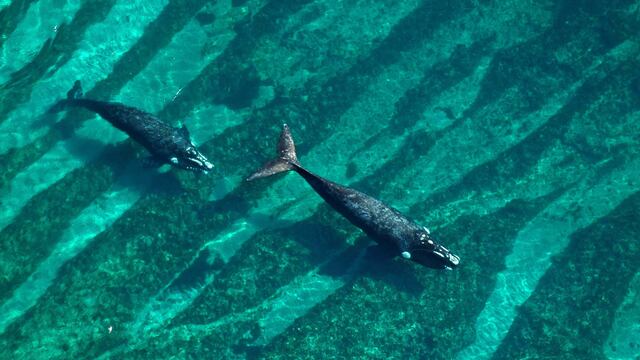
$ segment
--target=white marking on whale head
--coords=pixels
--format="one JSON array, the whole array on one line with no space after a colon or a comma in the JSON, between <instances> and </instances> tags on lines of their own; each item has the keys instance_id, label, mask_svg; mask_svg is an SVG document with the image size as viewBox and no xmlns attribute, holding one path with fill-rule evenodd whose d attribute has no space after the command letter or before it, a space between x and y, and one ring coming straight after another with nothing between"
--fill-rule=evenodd
<instances>
[{"instance_id":1,"label":"white marking on whale head","mask_svg":"<svg viewBox=\"0 0 640 360\"><path fill-rule=\"evenodd\" d=\"M178 157L172 157L171 159L170 157L170 162L174 164L178 164L179 162L177 158Z\"/></svg>"},{"instance_id":2,"label":"white marking on whale head","mask_svg":"<svg viewBox=\"0 0 640 360\"><path fill-rule=\"evenodd\" d=\"M410 259L411 257L411 253L407 251L405 251L401 253L402 257L406 259Z\"/></svg>"}]
</instances>

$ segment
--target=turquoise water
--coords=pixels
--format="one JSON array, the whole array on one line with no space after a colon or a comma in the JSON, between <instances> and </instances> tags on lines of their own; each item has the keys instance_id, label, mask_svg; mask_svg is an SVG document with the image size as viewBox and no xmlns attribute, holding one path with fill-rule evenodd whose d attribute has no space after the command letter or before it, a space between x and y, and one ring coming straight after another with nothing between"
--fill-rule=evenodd
<instances>
[{"instance_id":1,"label":"turquoise water","mask_svg":"<svg viewBox=\"0 0 640 360\"><path fill-rule=\"evenodd\" d=\"M0 4L0 359L314 359L640 359L640 4L636 1L476 1L148 0L12 0ZM290 124L301 162L312 171L375 196L430 228L435 238L461 257L461 265L452 271L435 271L401 259L383 260L368 255L369 239L334 212L294 173L250 183L241 181L272 155L282 122ZM65 95L75 79L81 79L88 98L123 102L156 114L173 125L186 124L201 149L217 167L207 176L176 169L157 171L143 166L144 149L91 113L72 111L53 118L45 110Z\"/></svg>"}]
</instances>

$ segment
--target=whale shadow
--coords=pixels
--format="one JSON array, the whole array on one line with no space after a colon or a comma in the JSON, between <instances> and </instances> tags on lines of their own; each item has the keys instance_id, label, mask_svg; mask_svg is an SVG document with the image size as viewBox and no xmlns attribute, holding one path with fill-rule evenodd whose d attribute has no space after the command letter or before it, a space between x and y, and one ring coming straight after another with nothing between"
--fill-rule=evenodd
<instances>
[{"instance_id":1,"label":"whale shadow","mask_svg":"<svg viewBox=\"0 0 640 360\"><path fill-rule=\"evenodd\" d=\"M115 179L112 185L115 188L129 188L141 193L150 192L158 194L174 195L183 190L183 185L172 171L162 172L145 164L144 160L136 155L134 144L110 144L92 138L76 136L64 142L64 146L71 155L83 161L84 166L108 167L114 172ZM99 148L97 156L90 154L85 150Z\"/></svg>"},{"instance_id":2,"label":"whale shadow","mask_svg":"<svg viewBox=\"0 0 640 360\"><path fill-rule=\"evenodd\" d=\"M375 244L373 246L370 239L365 235L363 235L356 240L354 245L347 248L337 256L321 266L319 272L320 274L330 276L336 278L348 279L349 283L361 277L367 277L374 280L384 282L392 286L397 290L411 295L417 297L423 292L423 286L414 272L417 268L400 259L394 254L394 250L387 247Z\"/></svg>"}]
</instances>

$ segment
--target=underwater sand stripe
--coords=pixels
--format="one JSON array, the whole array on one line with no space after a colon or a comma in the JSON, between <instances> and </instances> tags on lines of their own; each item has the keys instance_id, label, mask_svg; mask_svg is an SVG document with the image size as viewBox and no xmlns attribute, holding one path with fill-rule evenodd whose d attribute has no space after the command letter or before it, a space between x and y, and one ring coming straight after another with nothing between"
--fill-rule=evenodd
<instances>
[{"instance_id":1,"label":"underwater sand stripe","mask_svg":"<svg viewBox=\"0 0 640 360\"><path fill-rule=\"evenodd\" d=\"M640 186L631 180L639 170L640 162L636 161L626 164L627 156L619 155L618 159L610 158L588 169L586 174L573 176L583 177L580 183L550 205L535 219L524 228L517 237L512 254L507 257L507 269L500 273L497 284L483 311L477 319L476 328L477 337L474 343L460 353L458 358L463 359L473 356L480 358L489 358L498 346L516 315L516 308L529 297L538 280L550 265L550 258L564 248L572 231L589 225L591 219L602 216L613 208L628 195L637 190ZM610 167L621 162L623 164L608 172L605 176L600 175ZM628 117L637 119L638 113L633 113ZM616 188L615 195L610 195L612 187ZM537 259L528 262L517 259Z\"/></svg>"},{"instance_id":2,"label":"underwater sand stripe","mask_svg":"<svg viewBox=\"0 0 640 360\"><path fill-rule=\"evenodd\" d=\"M307 157L309 163L318 164L327 164L328 159L322 159L328 154L333 157L333 149L350 138L349 144L355 145L366 140L357 129L356 123L365 119L390 117L393 111L393 104L406 90L415 84L416 79L406 75L409 62L413 66L417 66L415 59L418 58L427 64L434 61L416 51L403 59L399 59L398 64L385 68L377 78L352 106L341 118L338 127L341 131L329 139L314 147ZM298 179L288 182L287 186L278 186L265 197L258 201L263 206L254 207L247 218L240 219L230 226L227 233L206 244L193 259L199 258L201 252L205 249L212 254L218 254L226 263L240 247L256 233L266 228L276 228L277 226L260 221L260 214L266 213L274 207L273 199L291 199L291 193L310 193L303 181L294 181ZM311 201L305 201L306 205L302 206L299 200L294 201L298 216L307 212L317 207L321 200L311 196L304 196ZM342 167L332 167L321 171L323 175L333 179L342 177ZM172 303L177 299L183 299L190 303L194 300L188 296L177 296L166 295ZM372 106L372 101L376 105L384 101L388 102L388 107ZM383 121L373 121L370 126L378 125L382 127ZM153 305L154 309L161 309L166 307ZM282 206L290 206L290 202L286 201ZM191 291L190 294L196 295L200 292ZM430 47L425 47L425 52L430 51ZM377 109L374 114L370 109ZM203 287L209 285L205 283Z\"/></svg>"},{"instance_id":3,"label":"underwater sand stripe","mask_svg":"<svg viewBox=\"0 0 640 360\"><path fill-rule=\"evenodd\" d=\"M632 280L625 298L616 311L615 320L604 347L604 354L608 360L623 360L632 359L638 352L638 340L640 337L640 272L638 272Z\"/></svg>"},{"instance_id":4,"label":"underwater sand stripe","mask_svg":"<svg viewBox=\"0 0 640 360\"><path fill-rule=\"evenodd\" d=\"M298 277L290 283L280 288L274 296L266 301L262 306L267 310L257 321L261 329L259 338L252 342L250 346L264 346L270 343L274 338L287 330L297 319L302 318L314 307L324 301L331 295L344 286L351 280L360 266L360 261L366 252L362 251L353 259L352 263L346 270L344 275L338 276L323 275L320 270L327 264L334 260L337 256L330 259L310 272Z\"/></svg>"},{"instance_id":5,"label":"underwater sand stripe","mask_svg":"<svg viewBox=\"0 0 640 360\"><path fill-rule=\"evenodd\" d=\"M303 0L292 3L285 1L268 1L258 3L258 9L256 13L250 14L242 12L241 18L250 17L249 21L238 21L234 28L236 35L220 55L205 67L199 75L184 87L174 102L170 103L159 115L164 118L171 118L180 119L185 117L193 107L206 101L225 105L225 91L229 90L233 81L238 77L245 77L248 69L237 59L245 60L250 58L256 43L265 38L276 33L278 29L274 27L274 18L281 19L293 14L311 0Z\"/></svg>"},{"instance_id":6,"label":"underwater sand stripe","mask_svg":"<svg viewBox=\"0 0 640 360\"><path fill-rule=\"evenodd\" d=\"M70 153L66 150L79 140L75 137L66 141L58 142L53 149L14 178L9 187L12 192L8 197L12 203L11 210L3 213L4 217L0 224L0 228L6 226L12 217L18 213L23 204L36 194L57 181L84 163L97 157L103 146L97 146L89 148L83 155L84 161L80 160L76 154ZM199 44L188 41L194 37L204 39L205 35L200 28L190 27L177 35L175 41L166 48L166 53L162 53L150 63L151 69L141 75L150 76L152 71L164 71L161 63L174 57L176 53L185 51L193 52L200 48ZM105 121L100 119L84 126L84 131L79 131L76 135L81 137L93 138L96 131L114 135L112 137L106 136L107 143L111 141L124 139L124 136L115 135L114 130L107 125ZM137 76L123 91L127 94L132 103L144 103L146 89L140 83L145 84L146 80ZM113 12L113 17L103 23L106 28L101 26L96 29L102 33L109 27L119 22L122 16L127 16L131 11L129 2L123 2L122 6L116 5ZM147 8L151 19L164 5L164 0L157 2L155 9L147 4ZM188 71L183 72L183 80L198 73L200 67L193 63L193 74ZM32 171L33 168L40 169L56 168L55 173ZM61 166L58 159L67 159L66 164ZM27 183L37 185L36 187L26 186L20 186ZM146 25L143 21L140 25L140 31ZM128 40L129 44L135 41L135 37ZM153 113L155 108L146 108ZM136 93L134 92L140 89L144 91ZM174 85L179 89L179 82ZM146 105L161 105L157 103ZM129 47L125 46L121 51ZM116 49L110 49L112 53ZM57 79L61 84L65 83Z\"/></svg>"},{"instance_id":7,"label":"underwater sand stripe","mask_svg":"<svg viewBox=\"0 0 640 360\"><path fill-rule=\"evenodd\" d=\"M135 165L130 167L127 175L115 182L113 186L90 205L75 219L64 233L49 256L39 264L38 268L14 292L11 298L0 306L0 313L5 314L0 320L0 333L4 332L7 326L33 306L46 291L55 279L61 266L81 252L88 244L92 240L121 216L131 205L140 198L141 194L138 189L132 189L131 180L140 185L140 190L150 183L153 177L149 173L139 172L137 176L133 170L139 170L139 166Z\"/></svg>"},{"instance_id":8,"label":"underwater sand stripe","mask_svg":"<svg viewBox=\"0 0 640 360\"><path fill-rule=\"evenodd\" d=\"M532 294L540 278L551 265L551 258L563 250L569 241L569 237L575 230L589 225L593 219L604 216L628 196L639 188L639 184L630 184L626 181L634 174L640 176L640 161L635 161L628 166L622 166L601 179L595 179L593 174L551 204L538 216L519 232L511 254L506 259L506 269L499 274L496 286L484 309L477 319L476 328L476 341L458 354L457 359L466 359L470 357L485 359L490 359L506 335L517 314L517 308ZM580 214L578 218L570 214ZM616 186L616 192L610 191Z\"/></svg>"},{"instance_id":9,"label":"underwater sand stripe","mask_svg":"<svg viewBox=\"0 0 640 360\"><path fill-rule=\"evenodd\" d=\"M64 97L75 79L82 79L84 91L91 90L98 83L111 76L120 57L115 55L125 53L140 39L149 23L153 21L166 5L169 0L155 0L146 2L142 8L134 2L121 0L116 3L106 18L100 23L94 25L88 29L83 40L79 43L76 53L83 56L75 56L52 76L40 81L35 85L30 100L22 106L11 113L8 119L0 125L0 154L4 154L14 148L21 148L52 130L47 125L55 122L55 116L45 116L45 112L57 101ZM127 22L127 32L111 31L120 27L123 22ZM137 13L136 17L131 17L131 13ZM43 121L46 124L36 124Z\"/></svg>"},{"instance_id":10,"label":"underwater sand stripe","mask_svg":"<svg viewBox=\"0 0 640 360\"><path fill-rule=\"evenodd\" d=\"M465 139L478 131L473 124L458 126L459 131L455 131L440 139L425 157L425 164L417 163L415 169L423 173L414 175L414 178L423 179L421 183L429 193L426 201L410 210L415 213L429 213L428 218L448 218L457 214L461 205L458 200L467 197L468 192L485 185L473 183L484 181L485 177L484 173L509 171L512 177L531 168L554 139L561 138L580 114L588 110L589 103L599 99L593 92L602 87L615 91L610 85L611 81L624 81L616 72L620 70L628 60L633 58L639 51L638 43L629 41L620 45L601 58L596 59L586 73L584 78L573 84L565 91L558 93L538 111L527 115L523 121L517 125L521 129L519 135L510 137L497 134L493 138L493 142L487 149L503 150L498 155L479 153L475 158L469 156L471 150L458 140ZM549 140L543 145L539 145L537 140L542 137ZM466 159L462 162L453 161L452 156ZM453 205L457 208L456 212L447 209ZM517 158L523 154L527 154L526 158ZM611 80L602 78L614 76ZM481 143L489 140L477 140ZM479 142L473 142L477 148ZM529 124L529 129L523 126Z\"/></svg>"},{"instance_id":11,"label":"underwater sand stripe","mask_svg":"<svg viewBox=\"0 0 640 360\"><path fill-rule=\"evenodd\" d=\"M87 161L94 159L100 154L104 145L92 147L83 152L84 162L75 154L68 152L68 147L77 148L74 144L82 137L93 138L95 133L102 133L101 139L107 143L125 139L124 135L113 129L103 119L98 119L87 124L70 140L58 142L54 148L24 171L18 174L10 184L8 196L3 196L6 200L2 204L6 211L2 212L3 216L0 222L0 229L4 228L19 211L26 202L37 193L45 189ZM196 24L192 25L176 35L174 41L155 59L150 64L151 68L134 79L123 91L134 105L138 103L147 105L147 111L156 112L151 106L161 106L159 102L150 103L145 95L147 81L142 75L151 77L153 71L162 71L166 61L172 59L177 53L196 52L201 48L201 43L189 41L195 37L203 40L206 36L199 27L192 27ZM221 107L213 106L209 106L197 109L194 117L206 116L211 118L189 124L196 141L207 141L217 130L211 124L213 119L224 119L220 124L237 124L234 114ZM181 83L177 82L175 86L178 90L193 76L197 75L202 67L202 63L192 65L192 71L182 71ZM130 12L124 7L116 13L125 16ZM59 163L62 158L68 160L63 164ZM57 172L43 170L55 168ZM117 21L121 16L117 15L113 21ZM114 25L107 21L107 25Z\"/></svg>"},{"instance_id":12,"label":"underwater sand stripe","mask_svg":"<svg viewBox=\"0 0 640 360\"><path fill-rule=\"evenodd\" d=\"M87 98L108 99L121 90L127 82L141 71L165 45L169 44L174 34L180 30L189 21L191 16L199 9L199 2L180 0L175 0L169 2L162 10L159 15L146 25L142 34L134 45L127 49L119 49L117 53L122 54L112 66L111 72L107 77L96 83L94 88L86 94ZM0 155L0 163L5 163L8 170L3 176L4 183L11 178L30 163L35 161L59 141L69 138L73 133L69 130L80 127L84 121L93 117L87 113L76 113L71 115L67 114L54 129L50 129L42 136L42 131L29 135L23 142L28 144L13 150L21 156ZM88 74L98 71L98 75L83 79L84 83L89 83L96 78L102 78L107 70L99 68L89 68L83 73ZM68 81L55 82L59 86L68 83ZM64 96L68 88L56 96ZM129 6L137 6L136 3L129 2ZM104 31L100 36L104 36L110 31ZM73 74L72 79L77 78L77 74ZM127 14L119 14L121 18ZM159 0L154 0L153 5ZM45 98L51 97L50 93ZM110 53L108 57L114 57ZM99 59L96 63L102 63Z\"/></svg>"},{"instance_id":13,"label":"underwater sand stripe","mask_svg":"<svg viewBox=\"0 0 640 360\"><path fill-rule=\"evenodd\" d=\"M71 224L56 246L66 248L73 244L72 254L54 250L47 259L41 263L40 268L49 272L51 276L46 277L38 270L29 277L3 306L11 311L12 316L4 322L0 322L0 333L12 321L18 318L33 305L51 284L54 279L55 272L51 272L52 264L56 264L56 269L79 253L94 240L96 235L105 230L127 211L133 207L143 194L130 190L132 179L142 189L153 177L153 172L142 172L147 175L138 175L141 171L139 161L133 160L121 177L105 192L82 212ZM101 119L97 119L86 122L86 131L94 135L96 131L101 134L103 139L115 141L126 137L109 126ZM194 120L206 120L225 119L229 125L241 120L215 107L206 106L194 112ZM201 128L196 127L190 130L194 138L205 140L213 136L211 127ZM90 220L96 225L99 231L92 227L84 227ZM60 157L75 159L76 155L67 153ZM58 178L45 171L39 172L50 177ZM103 129L96 130L99 126L91 126L93 122L97 122ZM108 133L112 134L111 139L105 137ZM103 213L109 216L99 216ZM114 192L119 195L113 196ZM74 141L70 139L67 143ZM60 152L66 151L62 148Z\"/></svg>"},{"instance_id":14,"label":"underwater sand stripe","mask_svg":"<svg viewBox=\"0 0 640 360\"><path fill-rule=\"evenodd\" d=\"M256 229L251 226L247 227L247 223L252 223L252 221L247 222L243 220L236 224L231 227L237 229L233 232L237 234L239 233L243 239L247 239L255 233ZM236 237L233 242L233 246L230 250L227 246L226 251L227 254L222 256L226 258L230 257L232 253L234 253L241 244ZM162 306L147 306L149 307L162 308ZM215 197L221 197L221 194L217 193ZM173 296L167 296L167 298L173 298ZM197 254L194 259L198 257Z\"/></svg>"},{"instance_id":15,"label":"underwater sand stripe","mask_svg":"<svg viewBox=\"0 0 640 360\"><path fill-rule=\"evenodd\" d=\"M439 63L434 64L433 68L426 71L421 83L396 104L397 112L387 129L376 135L375 140L394 142L387 148L399 148L398 141L402 142L409 133L415 132L422 134L426 131L440 130L460 122L464 109L470 105L481 89L488 68L485 57L493 58L496 53L515 46L537 36L550 25L552 19L549 11L540 9L536 10L527 5L521 5L510 3L498 3L476 8L460 18L451 21L451 31L440 30L437 39L454 38L445 47L449 48L451 43L457 44L449 58ZM441 93L471 74L481 77L472 81L477 82L467 90L451 91L447 94ZM366 144L359 152L372 154L384 150L380 145L376 151L369 149L370 145ZM402 135L403 130L412 127L418 120L427 123ZM498 17L481 21L484 13L501 14ZM530 24L528 27L513 27L514 22L520 24L525 17ZM421 141L416 141L416 156L421 149L417 147ZM466 30L460 33L462 27Z\"/></svg>"},{"instance_id":16,"label":"underwater sand stripe","mask_svg":"<svg viewBox=\"0 0 640 360\"><path fill-rule=\"evenodd\" d=\"M55 38L51 39L44 44L37 55L27 64L19 70L11 74L10 80L3 85L4 93L0 105L0 122L5 121L8 114L24 103L29 100L33 88L42 78L55 72L69 61L78 45L82 40L86 32L91 26L104 20L117 0L93 0L82 4L81 8L76 12L71 22L60 25L57 30Z\"/></svg>"},{"instance_id":17,"label":"underwater sand stripe","mask_svg":"<svg viewBox=\"0 0 640 360\"><path fill-rule=\"evenodd\" d=\"M221 112L223 116L224 114L225 118L229 118L229 116L227 116L223 113L225 112ZM195 136L198 137L198 135L196 132ZM203 122L204 124L204 121Z\"/></svg>"},{"instance_id":18,"label":"underwater sand stripe","mask_svg":"<svg viewBox=\"0 0 640 360\"><path fill-rule=\"evenodd\" d=\"M21 209L31 197L53 184L85 162L77 155L68 151L69 148L75 148L76 143L81 144L83 136L94 139L94 134L100 133L102 140L112 141L125 138L118 135L116 130L110 127L106 121L100 119L89 123L76 133L77 136L67 141L62 141L55 144L52 149L13 178L8 187L8 196L3 196L3 202L0 206L4 208L0 222L0 229L4 228ZM104 22L95 26L87 32L87 35L104 36L99 34L108 34L114 36L107 30L121 22L123 18L128 16L134 9L129 1L121 1L114 6L113 10ZM53 83L47 82L40 89L45 92L51 92L50 86L57 84L61 95L55 95L51 97L51 104L67 92L62 88L70 76L77 71L89 69L88 64L69 62L70 67L61 69L60 74L63 78L52 77ZM134 22L130 31L122 38L116 38L115 43L107 42L102 44L112 44L107 53L98 53L93 56L99 58L115 52L122 51L135 41L140 34L135 32ZM145 9L151 19L166 5L166 0L155 0L155 2L147 2ZM97 156L103 147L95 144L84 152L82 156L88 162ZM25 113L15 112L15 125L11 121L3 123L0 128L7 123L16 127L23 126L17 122L34 109L23 108ZM138 29L142 31L147 21L142 20L138 25ZM145 19L143 10L136 9L140 15L139 19ZM91 86L93 77L89 77L87 84ZM5 139L1 138L3 145L10 142ZM50 104L40 107L43 112ZM42 101L37 97L34 101L34 107L36 101ZM7 205L10 201L11 206ZM29 128L28 124L24 125Z\"/></svg>"},{"instance_id":19,"label":"underwater sand stripe","mask_svg":"<svg viewBox=\"0 0 640 360\"><path fill-rule=\"evenodd\" d=\"M267 346L265 358L272 352L303 351L313 358L320 355L313 353L313 344L306 342L307 331L311 331L315 344L321 343L328 344L350 339L371 326L374 320L377 330L371 329L372 335L381 340L376 346L393 347L384 353L391 358L400 358L400 354L395 354L397 342L385 341L381 336L384 328L393 327L399 317L408 328L420 331L435 329L439 331L427 332L430 342L418 342L410 347L417 358L447 358L446 354L438 356L428 353L429 343L437 342L449 351L457 346L464 334L459 333L467 327L459 325L469 320L465 317L469 311L469 297L480 296L489 289L475 286L478 279L470 278L463 268L451 272L431 270L400 260L383 263L368 263L365 271L350 282L348 287L342 287L318 304L305 316L296 320L295 325L279 335ZM486 271L500 267L502 253L508 252L511 237L529 218L534 216L554 194L530 200L515 202L493 213L448 225L438 232L445 235L452 247L462 248L461 244L466 243L465 268L483 266ZM475 237L486 236L492 238L494 243L491 247L495 256L490 259L483 259L478 247L485 246L476 241L466 240L470 235ZM385 268L382 278L366 276L368 271L381 266ZM351 319L348 323L340 322L325 322L336 317ZM403 291L403 283L415 283ZM449 309L450 315L442 315L443 309ZM475 307L481 308L483 303L476 302ZM449 328L453 322L458 328ZM330 358L337 354L324 354ZM340 356L357 356L353 353ZM368 289L368 295L362 289Z\"/></svg>"},{"instance_id":20,"label":"underwater sand stripe","mask_svg":"<svg viewBox=\"0 0 640 360\"><path fill-rule=\"evenodd\" d=\"M25 16L33 2L38 0L12 0L4 1L0 6L0 48L3 46L6 40L13 32Z\"/></svg>"},{"instance_id":21,"label":"underwater sand stripe","mask_svg":"<svg viewBox=\"0 0 640 360\"><path fill-rule=\"evenodd\" d=\"M80 0L65 1L63 6L54 0L39 0L30 7L24 18L19 24L0 49L0 84L4 84L8 79L10 74L18 70L28 63L31 57L35 56L46 40L54 36L58 26L63 23L68 23L80 6Z\"/></svg>"},{"instance_id":22,"label":"underwater sand stripe","mask_svg":"<svg viewBox=\"0 0 640 360\"><path fill-rule=\"evenodd\" d=\"M113 129L102 119L90 120L78 133L76 137L57 143L54 148L16 177L11 185L8 201L3 204L8 210L4 212L0 224L4 227L17 215L24 204L37 193L43 190L76 169L99 156L102 152L104 144L96 141L92 143L86 139L95 139L95 132L106 134L101 140L113 142L125 139L123 135ZM197 141L205 141L223 124L237 124L237 115L215 106L196 109L192 120L189 125L192 133ZM173 44L169 45L166 53L161 53L152 63L151 69L163 72L162 65L155 66L154 64L177 52L194 52L189 48L195 46L199 48L199 44L186 41L197 34L189 33L187 28L187 33L181 33L177 35ZM137 95L128 90L133 103L144 102L137 99L146 98L144 94ZM188 72L182 72L183 78L171 84L179 86ZM139 88L139 78L130 83L133 88ZM215 121L218 125L213 127L211 121ZM87 150L82 150L83 146L90 146ZM145 76L151 76L151 72L146 72ZM194 63L193 69L199 69ZM113 135L113 138L109 138L109 134ZM53 167L57 171L50 171Z\"/></svg>"},{"instance_id":23,"label":"underwater sand stripe","mask_svg":"<svg viewBox=\"0 0 640 360\"><path fill-rule=\"evenodd\" d=\"M226 262L245 241L249 239L257 232L262 230L260 226L256 227L251 219L240 219L231 226L230 234L234 236L225 235L220 239L214 240L211 245L206 245L207 247L214 245L209 251L212 253L219 253ZM386 100L391 104L395 103L394 98L405 91L399 89L395 90L391 87L388 79L393 79L403 77L401 76L393 75L393 71L398 72L398 69L394 70L392 65L391 69L385 69L379 77L380 78L379 85L372 85L371 88L378 88L378 92L383 96L379 101ZM375 101L380 96L375 96L375 91L370 94L361 95L362 101L355 101L362 103L362 109L355 111L365 114L369 106L368 101ZM419 51L414 51L408 59L414 62L415 67L415 58L424 58L424 56L419 55ZM285 194L271 194L268 198L290 198ZM328 141L321 144L320 148L335 148L335 145L326 145L332 141ZM346 124L341 124L339 128L347 130L349 126ZM317 199L312 202L314 207L320 202ZM305 186L299 182L294 182L301 188ZM283 188L290 189L296 185L289 185ZM431 44L428 46L439 47L439 44ZM268 207L273 207L272 201L269 201ZM310 161L314 163L323 163L323 161ZM342 117L349 117L349 111ZM341 177L341 174L334 174L334 177ZM344 131L340 131L340 135L345 136ZM351 109L359 107L354 105ZM172 299L178 297L168 296ZM162 306L154 306L158 309ZM402 69L400 65L396 67ZM233 242L228 240L233 238ZM216 251L215 247L220 247ZM389 114L392 110L393 109L389 109ZM327 169L331 171L336 169ZM255 212L259 214L260 210ZM197 254L194 258L198 258ZM399 59L400 63L403 61Z\"/></svg>"},{"instance_id":24,"label":"underwater sand stripe","mask_svg":"<svg viewBox=\"0 0 640 360\"><path fill-rule=\"evenodd\" d=\"M637 240L640 235L640 227L637 221L637 211L640 206L640 192L637 184L630 194L631 186L625 186L621 191L626 198L617 193L620 182L615 182L610 189L599 194L600 200L607 205L595 204L607 208L608 212L597 209L595 216L585 221L588 225L583 228L573 228L567 235L569 242L566 248L554 257L553 263L538 282L532 294L521 306L508 332L491 359L539 358L561 357L569 353L578 358L603 358L603 346L613 322L616 309L624 300L625 291L640 268L640 253ZM623 176L630 176L625 180L637 182L638 171L627 172L632 169L628 167ZM530 345L525 348L521 345L528 341ZM631 163L637 167L638 161Z\"/></svg>"},{"instance_id":25,"label":"underwater sand stripe","mask_svg":"<svg viewBox=\"0 0 640 360\"><path fill-rule=\"evenodd\" d=\"M459 178L466 170L452 168L457 163L467 168L466 162L459 162L449 160L452 149L456 151L461 149L460 153L464 153L464 157L468 157L469 154L477 153L477 151L467 150L469 144L457 144L455 139L466 138L465 130L457 128L449 136L443 135L434 148L424 157L425 162L416 163L415 169L421 170L424 169L426 175L416 175L424 178L423 188L429 189L435 186L447 186L452 183L458 181L454 178ZM637 46L631 41L627 41L610 50L605 54L589 55L593 60L591 64L587 63L582 59L578 66L584 69L579 71L590 76L599 76L596 74L606 72L608 66L607 62L612 61L617 64L623 61L618 58L630 57L628 53L634 52L633 48ZM550 101L546 98L547 94L545 94L546 108L542 108L539 112L541 119L531 118L536 114L530 114L526 115L530 120L523 122L517 122L521 127L524 122L530 125L540 124L542 119L554 113L553 102L561 102L563 98L568 98L573 91L577 90L584 80L580 80L570 85L572 89L556 94L559 98ZM545 32L542 36L528 40L524 43L518 43L506 52L500 51L500 54L518 52L526 52L525 44L529 47L539 47L539 42L545 43L545 39L550 36ZM475 114L472 123L479 125L482 123L475 118L479 118L496 117L490 113L502 113L505 111L493 105L482 108L477 108L471 113ZM557 57L561 58L566 55L566 48L572 48L573 45L570 43L560 46L553 45L558 53ZM493 150L492 146L477 146L486 140L480 139L476 141L466 141L476 150L479 148L488 148ZM504 136L497 133L496 136L501 137L500 141L508 140L504 146L508 146L508 142L517 141L519 139L510 139L514 136ZM414 145L425 144L417 136L411 141L407 145L416 144ZM507 91L503 97L508 104L510 95ZM468 131L470 135L481 134L483 131ZM519 118L526 114L517 113L512 116ZM496 126L489 125L484 127L486 129L496 128ZM487 158L491 154L480 154L482 158ZM482 82L489 83L493 83L490 78ZM512 93L510 94L518 99L518 93ZM463 113L468 115L470 112L468 109ZM493 74L495 77L495 72L492 68ZM406 150L412 150L411 146ZM406 186L410 186L410 184L402 184ZM467 123L466 127L470 127Z\"/></svg>"},{"instance_id":26,"label":"underwater sand stripe","mask_svg":"<svg viewBox=\"0 0 640 360\"><path fill-rule=\"evenodd\" d=\"M393 64L397 59L391 60L383 64L374 59L372 53L381 52L380 47L385 46L394 48L402 42L402 46L410 49L418 45L413 42L402 41L394 42L400 37L408 33L413 34L420 31L413 23L404 21L405 17L392 27L388 36L383 40L383 44L373 49L371 53L348 70L339 74L328 81L321 88L306 94L305 98L282 98L282 103L275 108L268 109L271 114L257 114L249 118L242 128L233 129L233 134L229 133L223 134L222 138L214 141L220 145L213 148L215 158L221 159L221 162L241 164L246 163L246 159L240 159L241 153L222 151L216 152L216 149L227 148L226 140L233 139L237 143L241 135L236 133L246 131L257 123L268 121L278 129L283 118L289 118L294 125L294 118L298 124L304 122L306 126L314 128L314 138L321 138L330 133L330 128L333 123L351 104L359 93L367 86L368 76L376 76L385 66ZM204 71L212 74L208 77L204 77L199 81L184 89L181 95L187 97L199 97L203 95L202 88L206 88L205 82L217 81L219 68L234 68L224 64L213 64ZM245 39L247 30L241 30L239 38L234 42L231 50L235 56L243 55L250 50L246 45L239 43ZM244 141L249 141L259 145L270 143L265 134L257 134L261 137L256 139L253 133L251 139L240 139ZM271 3L263 9L265 13L278 11L277 4ZM416 12L421 13L429 6L423 5L419 10L411 10L412 18L417 18ZM443 16L430 24L435 27L445 20ZM246 169L242 172L249 172L251 168L259 165L255 164L246 164ZM179 109L171 109L170 114L180 117ZM303 139L311 134L302 133ZM284 108L292 108L285 111ZM273 119L279 119L275 123Z\"/></svg>"},{"instance_id":27,"label":"underwater sand stripe","mask_svg":"<svg viewBox=\"0 0 640 360\"><path fill-rule=\"evenodd\" d=\"M57 144L39 160L33 163L24 171L18 174L13 180L8 188L2 193L2 203L0 203L0 231L10 224L32 197L46 189L89 160L95 158L104 147L94 145L86 148L87 142L83 139L92 137L99 133L102 141L115 141L122 140L124 136L101 119L95 119L86 123L84 127L77 132L78 137Z\"/></svg>"},{"instance_id":28,"label":"underwater sand stripe","mask_svg":"<svg viewBox=\"0 0 640 360\"><path fill-rule=\"evenodd\" d=\"M464 100L453 104L451 99L462 98L461 94L466 94L470 99L480 88L480 80L484 77L490 57L488 56L490 39L478 41L460 50L461 46L447 59L437 63L426 71L418 85L408 91L394 104L395 112L392 118L388 121L388 125L365 142L349 159L352 164L366 163L367 159L374 157L391 158L382 168L394 162L393 156L412 133L419 133L423 135L423 139L430 137L432 132L441 132L452 123L465 105ZM464 60L467 56L474 60L469 62L463 67L450 65L450 62ZM362 190L371 192L373 184L364 184ZM375 172L382 176L382 171L380 167Z\"/></svg>"}]
</instances>

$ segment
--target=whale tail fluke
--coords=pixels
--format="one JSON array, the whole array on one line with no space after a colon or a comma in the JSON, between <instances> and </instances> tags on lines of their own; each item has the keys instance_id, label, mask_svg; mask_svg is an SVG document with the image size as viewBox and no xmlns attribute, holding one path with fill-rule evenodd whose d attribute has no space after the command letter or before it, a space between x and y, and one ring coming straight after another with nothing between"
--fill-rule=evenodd
<instances>
[{"instance_id":1,"label":"whale tail fluke","mask_svg":"<svg viewBox=\"0 0 640 360\"><path fill-rule=\"evenodd\" d=\"M257 171L250 175L246 180L251 181L255 179L266 177L282 172L288 171L299 165L296 154L295 146L289 127L284 123L277 148L278 156L276 159L270 161Z\"/></svg>"},{"instance_id":2,"label":"whale tail fluke","mask_svg":"<svg viewBox=\"0 0 640 360\"><path fill-rule=\"evenodd\" d=\"M83 91L82 86L80 80L76 80L73 85L73 86L67 93L67 98L59 101L51 107L48 111L50 113L57 113L63 111L70 103L73 100L81 98L83 95Z\"/></svg>"},{"instance_id":3,"label":"whale tail fluke","mask_svg":"<svg viewBox=\"0 0 640 360\"><path fill-rule=\"evenodd\" d=\"M84 96L82 86L80 80L76 80L74 83L73 87L67 92L67 100L79 99L80 98Z\"/></svg>"}]
</instances>

